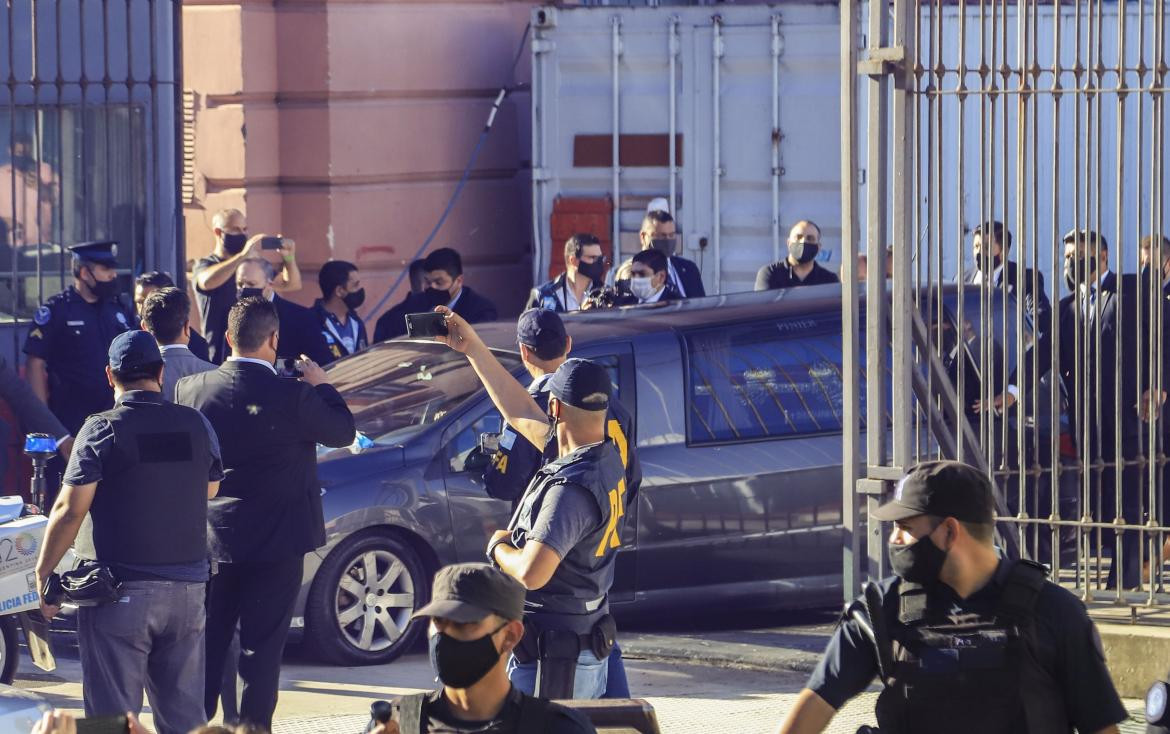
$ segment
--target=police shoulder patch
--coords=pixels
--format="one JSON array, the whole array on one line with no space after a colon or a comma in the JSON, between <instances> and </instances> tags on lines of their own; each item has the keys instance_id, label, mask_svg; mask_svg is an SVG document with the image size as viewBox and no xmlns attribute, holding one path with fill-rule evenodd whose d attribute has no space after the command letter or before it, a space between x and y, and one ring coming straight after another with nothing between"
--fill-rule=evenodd
<instances>
[{"instance_id":1,"label":"police shoulder patch","mask_svg":"<svg viewBox=\"0 0 1170 734\"><path fill-rule=\"evenodd\" d=\"M44 337L43 333L40 328L34 328L29 335L29 339L43 339Z\"/></svg>"},{"instance_id":2,"label":"police shoulder patch","mask_svg":"<svg viewBox=\"0 0 1170 734\"><path fill-rule=\"evenodd\" d=\"M36 311L32 320L39 326L44 326L48 324L52 316L52 312L48 306L42 305Z\"/></svg>"}]
</instances>

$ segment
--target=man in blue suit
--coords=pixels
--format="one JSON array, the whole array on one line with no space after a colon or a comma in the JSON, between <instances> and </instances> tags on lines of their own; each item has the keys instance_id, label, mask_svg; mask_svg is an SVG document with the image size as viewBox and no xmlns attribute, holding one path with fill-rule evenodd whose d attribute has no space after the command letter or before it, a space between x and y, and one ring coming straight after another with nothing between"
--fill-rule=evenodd
<instances>
[{"instance_id":1,"label":"man in blue suit","mask_svg":"<svg viewBox=\"0 0 1170 734\"><path fill-rule=\"evenodd\" d=\"M318 364L327 364L333 359L323 338L318 320L311 309L299 305L278 296L273 287L275 269L270 262L262 258L249 258L242 261L236 270L237 300L252 296L259 296L273 303L276 308L280 322L278 360L296 360L303 354Z\"/></svg>"}]
</instances>

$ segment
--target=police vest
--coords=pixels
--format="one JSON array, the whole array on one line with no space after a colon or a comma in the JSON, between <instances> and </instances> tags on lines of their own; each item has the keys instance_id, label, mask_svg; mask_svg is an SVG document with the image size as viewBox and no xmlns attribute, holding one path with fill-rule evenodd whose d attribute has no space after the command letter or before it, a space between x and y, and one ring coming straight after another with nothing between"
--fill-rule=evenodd
<instances>
[{"instance_id":1,"label":"police vest","mask_svg":"<svg viewBox=\"0 0 1170 734\"><path fill-rule=\"evenodd\" d=\"M78 555L106 563L145 564L182 564L208 559L207 521L210 439L201 415L193 409L168 403L159 401L130 399L99 415L112 425L114 437L112 449L102 462L102 472L86 522L77 538Z\"/></svg>"},{"instance_id":2,"label":"police vest","mask_svg":"<svg viewBox=\"0 0 1170 734\"><path fill-rule=\"evenodd\" d=\"M877 721L883 734L926 734L944 729L951 734L1056 734L1071 732L1059 686L1035 658L1032 631L1034 603L1047 578L1044 568L1023 560L1012 567L998 606L994 614L944 614L930 608L924 586L899 580L899 625L891 625L892 666L877 704Z\"/></svg>"},{"instance_id":3,"label":"police vest","mask_svg":"<svg viewBox=\"0 0 1170 734\"><path fill-rule=\"evenodd\" d=\"M520 497L545 459L541 452L532 443L509 426L505 426L499 437L499 448L491 458L483 476L486 492L492 497L513 502ZM547 410L548 398L548 384L552 377L551 373L537 378L530 383L528 390L542 411ZM553 456L555 460L555 441L554 437Z\"/></svg>"},{"instance_id":4,"label":"police vest","mask_svg":"<svg viewBox=\"0 0 1170 734\"><path fill-rule=\"evenodd\" d=\"M513 541L517 547L523 547L550 489L561 484L574 484L587 490L598 504L601 520L590 533L564 556L549 582L541 588L529 591L526 596L526 611L537 615L532 620L547 629L566 629L583 634L591 630L595 621L608 611L607 595L614 579L614 564L624 522L626 491L624 473L620 457L611 439L577 450L544 466L538 471L510 523Z\"/></svg>"},{"instance_id":5,"label":"police vest","mask_svg":"<svg viewBox=\"0 0 1170 734\"><path fill-rule=\"evenodd\" d=\"M530 484L540 465L557 459L558 447L555 435L550 436L542 455L536 447L509 426L505 426L499 437L499 447L491 458L483 476L486 491L491 497L515 502ZM608 410L606 422L606 436L613 440L625 471L627 495L627 504L633 500L642 479L641 469L633 448L634 428L632 416L619 401L613 400ZM530 383L528 390L541 410L547 410L551 373L537 378Z\"/></svg>"}]
</instances>

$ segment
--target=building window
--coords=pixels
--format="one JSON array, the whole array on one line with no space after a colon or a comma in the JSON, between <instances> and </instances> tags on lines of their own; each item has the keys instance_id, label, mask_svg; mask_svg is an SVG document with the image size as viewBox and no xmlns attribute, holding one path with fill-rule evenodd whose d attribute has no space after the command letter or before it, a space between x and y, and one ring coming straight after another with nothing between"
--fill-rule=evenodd
<instances>
[{"instance_id":1,"label":"building window","mask_svg":"<svg viewBox=\"0 0 1170 734\"><path fill-rule=\"evenodd\" d=\"M0 322L29 317L41 302L71 282L71 266L66 248L84 240L109 239L119 242L119 260L125 273L131 273L144 258L147 205L147 132L142 105L134 104L11 107L11 114L0 114Z\"/></svg>"}]
</instances>

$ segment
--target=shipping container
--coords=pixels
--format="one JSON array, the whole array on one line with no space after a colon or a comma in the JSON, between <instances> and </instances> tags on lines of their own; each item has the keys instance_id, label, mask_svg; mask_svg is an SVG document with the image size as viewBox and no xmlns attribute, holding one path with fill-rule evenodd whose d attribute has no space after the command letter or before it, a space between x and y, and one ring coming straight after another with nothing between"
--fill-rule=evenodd
<instances>
[{"instance_id":1,"label":"shipping container","mask_svg":"<svg viewBox=\"0 0 1170 734\"><path fill-rule=\"evenodd\" d=\"M641 7L549 6L533 10L533 224L537 247L533 278L539 283L564 243L552 241L550 217L557 197L613 198L616 210L611 233L626 258L637 249L637 231L648 201L667 196L679 225L681 254L699 264L709 293L751 289L759 267L785 255L787 230L800 219L811 219L823 229L822 265L840 269L840 28L836 5L810 4ZM1020 121L1014 80L979 72L980 45L1004 44L999 56L1015 61L1018 50L1003 29L1017 30L1015 7L1000 13L968 5L966 28L967 86L998 83L1008 92L966 100L948 88L936 110L923 101L915 111L924 128L929 114L942 114L944 140L953 140L960 124L968 140L983 140L983 145L948 146L940 152L941 178L930 191L931 139L920 139L913 223L918 247L943 239L942 273L950 279L958 272L962 241L981 220L995 217L1016 230L1016 250L1049 270L1053 241L1073 225L1098 227L1121 253L1121 270L1136 268L1136 243L1151 221L1149 150L1167 144L1164 124L1154 138L1151 105L1141 111L1142 133L1131 110L1119 131L1116 94L1090 112L1086 95L1067 94L1029 106L1024 122L1034 145L1028 153L1029 176L1049 185L1039 190L1019 185L1015 165ZM1117 4L1102 4L1102 32L1092 39L1074 4L1060 7L1061 59L1066 70L1093 60L1118 58ZM1162 30L1133 3L1127 5L1127 83L1136 84L1139 43L1149 50ZM1052 5L1037 7L1034 85L1050 88L1054 34ZM1085 187L1051 186L1058 139L1063 181L1089 176L1102 192L1124 191L1121 203L1073 201ZM942 17L937 52L953 67L959 54L960 10L950 4L936 7ZM929 231L931 196L964 202L946 209L935 232ZM1067 89L1097 85L1097 75L1063 73L1060 82ZM865 166L867 139L865 84L861 84L860 159ZM928 49L931 25L924 7L919 45ZM1113 165L1119 151L1126 165ZM1059 105L1059 128L1052 124Z\"/></svg>"}]
</instances>

